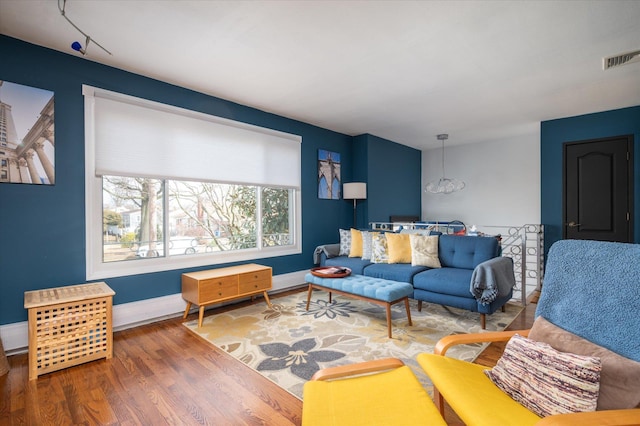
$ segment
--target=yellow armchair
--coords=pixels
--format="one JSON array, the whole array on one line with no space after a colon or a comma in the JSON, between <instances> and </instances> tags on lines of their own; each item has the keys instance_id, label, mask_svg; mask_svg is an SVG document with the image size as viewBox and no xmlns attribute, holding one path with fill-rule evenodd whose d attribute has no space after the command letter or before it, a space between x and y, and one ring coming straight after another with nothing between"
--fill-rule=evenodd
<instances>
[{"instance_id":1,"label":"yellow armchair","mask_svg":"<svg viewBox=\"0 0 640 426\"><path fill-rule=\"evenodd\" d=\"M379 426L413 426L423 424L433 426L447 426L427 393L413 373L401 360L392 358L378 360L328 368L319 371L304 385L303 400L302 426Z\"/></svg>"}]
</instances>

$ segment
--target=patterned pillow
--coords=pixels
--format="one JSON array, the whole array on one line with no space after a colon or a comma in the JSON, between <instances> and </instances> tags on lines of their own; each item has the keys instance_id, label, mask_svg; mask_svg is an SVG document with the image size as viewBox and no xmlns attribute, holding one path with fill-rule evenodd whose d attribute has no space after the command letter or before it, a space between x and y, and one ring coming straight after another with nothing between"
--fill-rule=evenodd
<instances>
[{"instance_id":1,"label":"patterned pillow","mask_svg":"<svg viewBox=\"0 0 640 426\"><path fill-rule=\"evenodd\" d=\"M363 242L362 251L362 259L366 260L370 260L372 255L372 233L367 231L362 231L362 244Z\"/></svg>"},{"instance_id":2,"label":"patterned pillow","mask_svg":"<svg viewBox=\"0 0 640 426\"><path fill-rule=\"evenodd\" d=\"M601 363L600 358L555 351L550 345L515 335L509 340L501 357L493 370L486 370L485 374L502 390L518 402L541 417L557 414L592 411L596 409L600 383Z\"/></svg>"},{"instance_id":3,"label":"patterned pillow","mask_svg":"<svg viewBox=\"0 0 640 426\"><path fill-rule=\"evenodd\" d=\"M439 260L438 248L439 238L438 236L430 236L411 234L410 239L412 254L411 262L412 266L425 266L433 268L441 268L441 264Z\"/></svg>"},{"instance_id":4,"label":"patterned pillow","mask_svg":"<svg viewBox=\"0 0 640 426\"><path fill-rule=\"evenodd\" d=\"M351 242L351 234L350 230L340 229L339 228L340 242L340 248L339 255L342 256L347 256L350 254Z\"/></svg>"},{"instance_id":5,"label":"patterned pillow","mask_svg":"<svg viewBox=\"0 0 640 426\"><path fill-rule=\"evenodd\" d=\"M410 239L408 234L397 234L391 233L386 236L387 240L388 254L388 263L411 263L412 259Z\"/></svg>"},{"instance_id":6,"label":"patterned pillow","mask_svg":"<svg viewBox=\"0 0 640 426\"><path fill-rule=\"evenodd\" d=\"M388 263L387 241L385 233L380 233L376 232L372 234L372 247L371 262L376 263Z\"/></svg>"},{"instance_id":7,"label":"patterned pillow","mask_svg":"<svg viewBox=\"0 0 640 426\"><path fill-rule=\"evenodd\" d=\"M363 242L362 235L361 231L354 229L350 229L351 237L351 245L349 255L349 257L362 257L363 246Z\"/></svg>"}]
</instances>

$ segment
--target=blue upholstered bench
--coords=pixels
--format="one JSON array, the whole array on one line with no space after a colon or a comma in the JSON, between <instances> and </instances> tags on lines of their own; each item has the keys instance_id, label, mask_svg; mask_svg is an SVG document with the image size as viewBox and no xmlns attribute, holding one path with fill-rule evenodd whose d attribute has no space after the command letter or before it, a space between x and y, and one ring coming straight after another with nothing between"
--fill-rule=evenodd
<instances>
[{"instance_id":1,"label":"blue upholstered bench","mask_svg":"<svg viewBox=\"0 0 640 426\"><path fill-rule=\"evenodd\" d=\"M368 301L386 307L386 313L388 332L388 337L392 339L391 314L391 305L404 301L408 319L408 325L412 325L408 298L413 295L413 286L408 283L401 282L359 275L352 275L342 278L322 278L307 272L305 279L309 285L306 308L308 311L312 292L314 288L327 291L329 292L329 301L333 292Z\"/></svg>"}]
</instances>

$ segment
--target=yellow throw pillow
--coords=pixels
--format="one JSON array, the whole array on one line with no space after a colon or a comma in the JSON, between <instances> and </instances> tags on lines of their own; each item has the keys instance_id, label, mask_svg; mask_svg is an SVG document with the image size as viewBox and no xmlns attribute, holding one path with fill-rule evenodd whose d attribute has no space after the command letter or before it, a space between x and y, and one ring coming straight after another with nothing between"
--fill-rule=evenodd
<instances>
[{"instance_id":1,"label":"yellow throw pillow","mask_svg":"<svg viewBox=\"0 0 640 426\"><path fill-rule=\"evenodd\" d=\"M412 263L412 253L410 239L410 234L404 234L386 233L389 257L388 263Z\"/></svg>"},{"instance_id":2,"label":"yellow throw pillow","mask_svg":"<svg viewBox=\"0 0 640 426\"><path fill-rule=\"evenodd\" d=\"M349 257L362 257L363 251L363 240L361 231L355 229L351 229L351 245L350 250Z\"/></svg>"},{"instance_id":3,"label":"yellow throw pillow","mask_svg":"<svg viewBox=\"0 0 640 426\"><path fill-rule=\"evenodd\" d=\"M438 236L427 236L415 234L410 234L410 241L412 252L412 258L411 260L412 266L425 266L433 268L441 268L441 264L439 260L438 247Z\"/></svg>"}]
</instances>

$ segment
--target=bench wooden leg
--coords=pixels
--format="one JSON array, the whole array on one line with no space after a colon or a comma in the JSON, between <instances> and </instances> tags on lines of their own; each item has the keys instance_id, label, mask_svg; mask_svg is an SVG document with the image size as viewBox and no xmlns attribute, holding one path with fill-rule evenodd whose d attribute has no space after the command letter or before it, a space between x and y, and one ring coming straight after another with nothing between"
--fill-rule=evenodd
<instances>
[{"instance_id":1,"label":"bench wooden leg","mask_svg":"<svg viewBox=\"0 0 640 426\"><path fill-rule=\"evenodd\" d=\"M412 321L410 311L410 309L408 297L404 299L405 306L408 320L408 325L411 326L412 326Z\"/></svg>"},{"instance_id":2,"label":"bench wooden leg","mask_svg":"<svg viewBox=\"0 0 640 426\"><path fill-rule=\"evenodd\" d=\"M387 319L388 337L391 338L392 338L392 332L391 313L391 305L390 303L386 303L386 315Z\"/></svg>"}]
</instances>

